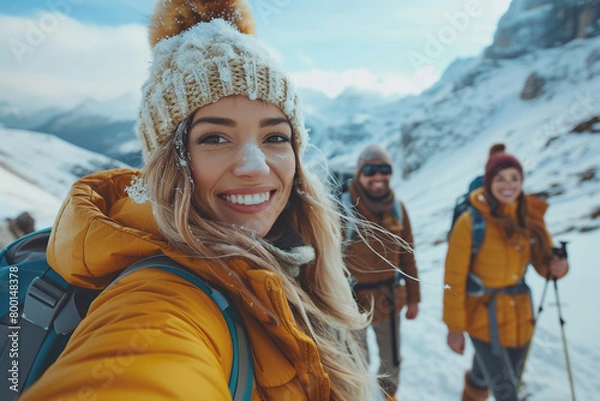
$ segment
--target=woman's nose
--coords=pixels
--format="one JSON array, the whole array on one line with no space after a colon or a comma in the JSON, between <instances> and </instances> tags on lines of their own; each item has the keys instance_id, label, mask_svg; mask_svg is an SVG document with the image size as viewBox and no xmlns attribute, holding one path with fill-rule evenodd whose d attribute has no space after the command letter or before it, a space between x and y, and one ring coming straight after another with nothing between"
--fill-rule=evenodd
<instances>
[{"instance_id":1,"label":"woman's nose","mask_svg":"<svg viewBox=\"0 0 600 401\"><path fill-rule=\"evenodd\" d=\"M237 162L235 160L235 166L233 171L235 175L239 176L256 177L270 173L269 172L269 167L267 163L265 154L257 144L252 142L246 142L240 149Z\"/></svg>"}]
</instances>

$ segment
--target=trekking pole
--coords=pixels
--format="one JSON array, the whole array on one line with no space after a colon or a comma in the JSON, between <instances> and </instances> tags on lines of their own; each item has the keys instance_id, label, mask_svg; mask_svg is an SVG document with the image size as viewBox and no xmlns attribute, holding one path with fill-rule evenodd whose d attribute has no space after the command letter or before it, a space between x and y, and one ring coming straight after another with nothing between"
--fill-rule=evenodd
<instances>
[{"instance_id":1,"label":"trekking pole","mask_svg":"<svg viewBox=\"0 0 600 401\"><path fill-rule=\"evenodd\" d=\"M565 331L564 329L565 321L563 318L561 308L557 284L557 278L554 276L553 281L556 298L557 305L562 338L567 370L569 379L571 394L572 401L576 401L575 394L574 383L568 350ZM567 258L566 242L561 241L561 248L558 249L557 255L562 258Z\"/></svg>"},{"instance_id":2,"label":"trekking pole","mask_svg":"<svg viewBox=\"0 0 600 401\"><path fill-rule=\"evenodd\" d=\"M576 400L575 395L574 383L572 373L568 351L566 337L564 328L565 322L562 316L561 307L557 286L557 280L558 279L554 278L554 287L556 295L556 300L558 308L559 319L563 344L564 352L565 353L566 365L568 373L571 392L572 400L574 401Z\"/></svg>"},{"instance_id":3,"label":"trekking pole","mask_svg":"<svg viewBox=\"0 0 600 401\"><path fill-rule=\"evenodd\" d=\"M542 295L536 316L533 317L533 329L532 336L527 348L519 374L518 388L523 385L523 380L522 380L529 354L532 346L536 328L537 327L537 323L542 312L545 298L547 291L549 281L551 276L548 271L546 278Z\"/></svg>"}]
</instances>

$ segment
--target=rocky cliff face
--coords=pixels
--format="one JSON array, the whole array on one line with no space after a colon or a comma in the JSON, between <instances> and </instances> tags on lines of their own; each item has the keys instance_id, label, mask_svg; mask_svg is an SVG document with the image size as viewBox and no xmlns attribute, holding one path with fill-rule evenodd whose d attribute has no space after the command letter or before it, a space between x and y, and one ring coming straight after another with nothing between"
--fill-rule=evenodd
<instances>
[{"instance_id":1,"label":"rocky cliff face","mask_svg":"<svg viewBox=\"0 0 600 401\"><path fill-rule=\"evenodd\" d=\"M513 0L506 14L501 18L492 45L484 51L487 58L500 59L515 58L536 50L559 46L578 38L582 39L600 35L600 0Z\"/></svg>"}]
</instances>

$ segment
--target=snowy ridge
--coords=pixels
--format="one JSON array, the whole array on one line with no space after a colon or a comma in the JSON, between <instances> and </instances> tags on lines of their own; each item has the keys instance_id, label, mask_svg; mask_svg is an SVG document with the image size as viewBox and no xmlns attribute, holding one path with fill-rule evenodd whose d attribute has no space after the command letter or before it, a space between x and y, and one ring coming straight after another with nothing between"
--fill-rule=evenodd
<instances>
[{"instance_id":1,"label":"snowy ridge","mask_svg":"<svg viewBox=\"0 0 600 401\"><path fill-rule=\"evenodd\" d=\"M22 211L29 211L38 222L36 227L42 227L51 224L63 199L74 182L79 178L92 172L109 168L126 167L126 165L102 155L79 148L51 135L27 131L0 128L0 172L2 185L0 185L0 218L14 217Z\"/></svg>"},{"instance_id":2,"label":"snowy ridge","mask_svg":"<svg viewBox=\"0 0 600 401\"><path fill-rule=\"evenodd\" d=\"M49 226L53 223L62 200L46 191L23 177L6 168L4 164L0 162L0 181L2 185L0 192L0 224L5 225L4 218L14 218L24 211L29 211L35 220L37 228Z\"/></svg>"}]
</instances>

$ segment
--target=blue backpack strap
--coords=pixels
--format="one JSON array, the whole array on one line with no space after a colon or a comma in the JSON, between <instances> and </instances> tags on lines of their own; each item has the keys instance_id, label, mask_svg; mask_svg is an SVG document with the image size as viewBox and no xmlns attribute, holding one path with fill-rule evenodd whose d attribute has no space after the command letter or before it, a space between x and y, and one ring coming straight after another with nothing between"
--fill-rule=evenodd
<instances>
[{"instance_id":1,"label":"blue backpack strap","mask_svg":"<svg viewBox=\"0 0 600 401\"><path fill-rule=\"evenodd\" d=\"M2 317L6 313L6 321L1 326L3 335L9 341L3 347L3 351L0 357L0 371L9 372L9 382L0 388L0 399L8 401L16 399L24 388L40 374L35 367L40 354L46 354L43 345L47 336L53 335L52 327L54 320L61 310L68 297L68 284L47 265L45 255L50 229L45 229L27 235L12 243L0 252L0 263L5 264L6 282L6 310L1 312ZM14 372L17 360L16 381L10 381L10 372ZM27 288L19 288L21 283L30 283ZM13 349L13 344L22 345Z\"/></svg>"},{"instance_id":2,"label":"blue backpack strap","mask_svg":"<svg viewBox=\"0 0 600 401\"><path fill-rule=\"evenodd\" d=\"M470 262L470 268L471 268L484 239L486 226L484 216L476 208L469 204L468 209L471 216L472 226L472 242Z\"/></svg>"},{"instance_id":3,"label":"blue backpack strap","mask_svg":"<svg viewBox=\"0 0 600 401\"><path fill-rule=\"evenodd\" d=\"M342 212L347 216L352 216L355 211L355 206L352 200L350 192L346 191L341 193L341 197L342 205L344 210ZM343 225L345 228L345 235L344 239L348 241L353 240L357 235L357 233L354 226L354 222L350 221L346 221Z\"/></svg>"},{"instance_id":4,"label":"blue backpack strap","mask_svg":"<svg viewBox=\"0 0 600 401\"><path fill-rule=\"evenodd\" d=\"M481 213L469 203L467 210L471 217L472 227L472 241L469 266L469 272L467 277L466 290L468 295L477 297L482 296L485 291L485 287L482 280L477 275L471 271L476 257L484 239L485 233L485 219Z\"/></svg>"},{"instance_id":5,"label":"blue backpack strap","mask_svg":"<svg viewBox=\"0 0 600 401\"><path fill-rule=\"evenodd\" d=\"M3 401L16 400L19 394L32 376L33 367L46 337L52 332L52 322L66 301L67 295L65 290L41 278L36 278L31 284L26 294L22 316L18 321L11 318L11 324L8 328L10 342L21 345L14 349L11 344L7 344L0 358L0 369L4 372L12 372L16 370L16 377L21 379L15 383L14 389L10 389L9 383L5 383L0 392ZM18 366L13 365L18 360Z\"/></svg>"},{"instance_id":6,"label":"blue backpack strap","mask_svg":"<svg viewBox=\"0 0 600 401\"><path fill-rule=\"evenodd\" d=\"M136 262L123 271L111 285L123 277L135 271L145 268L154 268L166 271L176 275L190 282L206 293L217 305L221 311L226 322L231 335L233 346L233 362L229 382L229 389L234 401L250 401L252 392L254 377L251 349L248 336L237 312L230 304L222 293L205 281L192 271L164 255L157 255Z\"/></svg>"},{"instance_id":7,"label":"blue backpack strap","mask_svg":"<svg viewBox=\"0 0 600 401\"><path fill-rule=\"evenodd\" d=\"M404 215L401 207L399 202L394 201L393 203L392 210L393 215L399 223L401 225L403 225L404 219Z\"/></svg>"}]
</instances>

